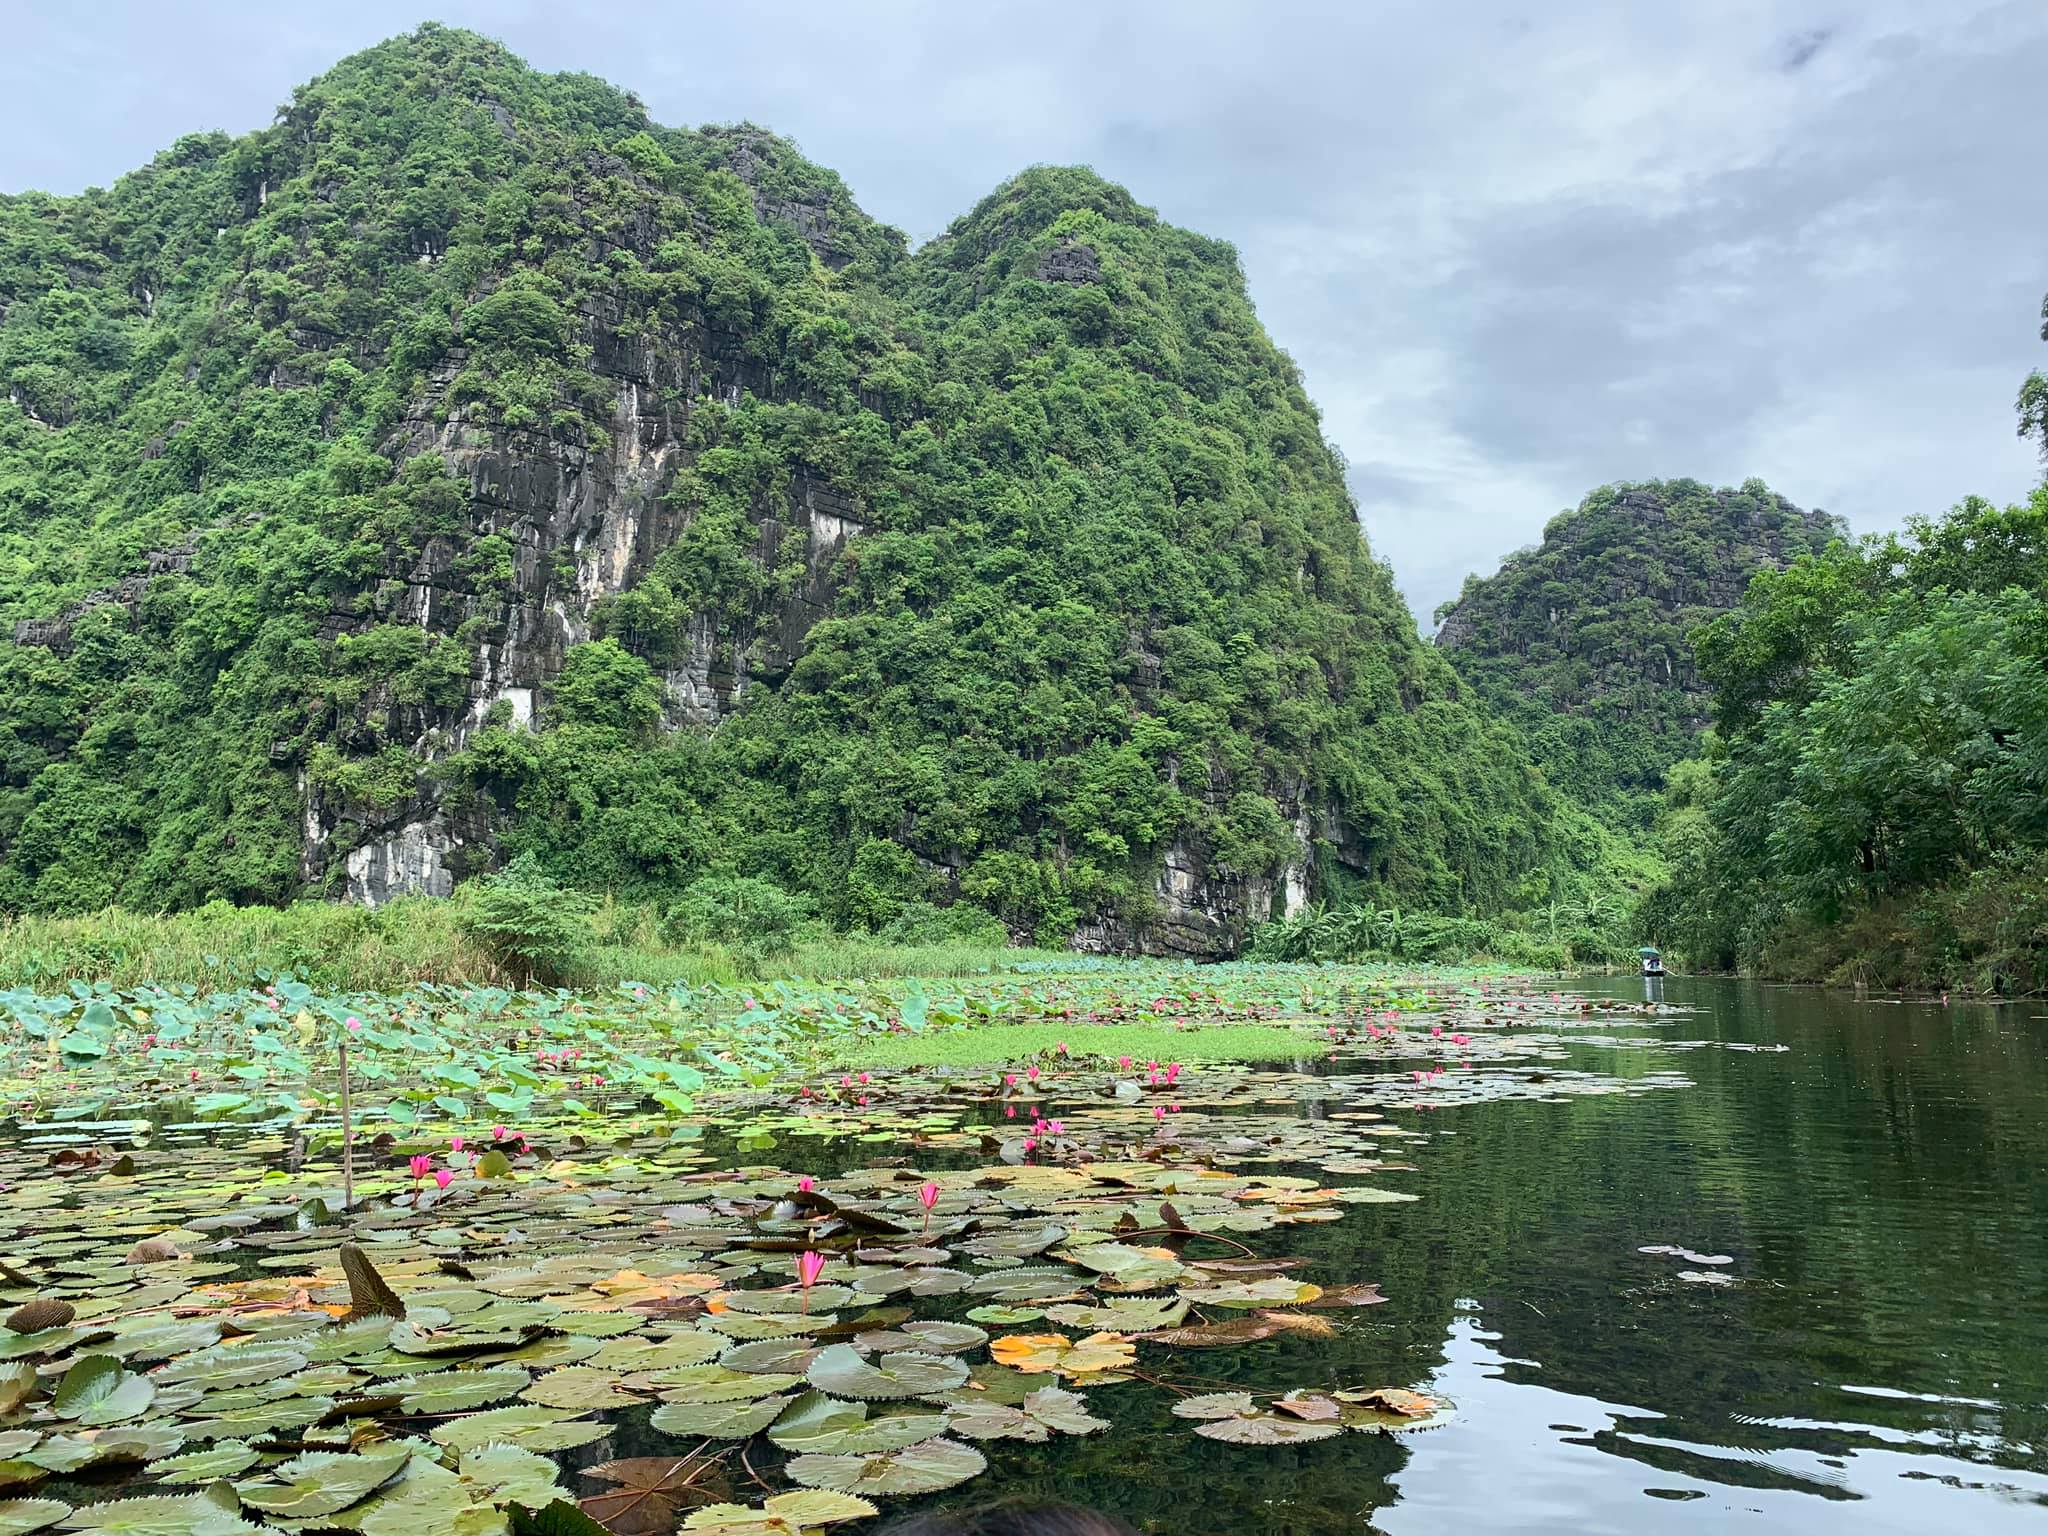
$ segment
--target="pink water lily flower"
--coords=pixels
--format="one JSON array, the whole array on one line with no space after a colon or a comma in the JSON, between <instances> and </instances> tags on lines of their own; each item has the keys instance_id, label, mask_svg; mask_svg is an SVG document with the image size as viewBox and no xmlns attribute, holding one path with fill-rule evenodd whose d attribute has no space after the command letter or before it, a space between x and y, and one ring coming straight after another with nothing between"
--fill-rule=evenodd
<instances>
[{"instance_id":1,"label":"pink water lily flower","mask_svg":"<svg viewBox=\"0 0 2048 1536\"><path fill-rule=\"evenodd\" d=\"M1124 1070L1129 1070L1133 1064L1133 1058L1126 1056L1118 1057L1119 1067Z\"/></svg>"},{"instance_id":2,"label":"pink water lily flower","mask_svg":"<svg viewBox=\"0 0 2048 1536\"><path fill-rule=\"evenodd\" d=\"M941 1192L939 1184L934 1181L926 1181L917 1191L919 1202L927 1212L934 1208Z\"/></svg>"},{"instance_id":3,"label":"pink water lily flower","mask_svg":"<svg viewBox=\"0 0 2048 1536\"><path fill-rule=\"evenodd\" d=\"M1156 1120L1163 1120L1165 1116L1166 1112L1165 1106L1155 1104L1153 1112Z\"/></svg>"},{"instance_id":4,"label":"pink water lily flower","mask_svg":"<svg viewBox=\"0 0 2048 1536\"><path fill-rule=\"evenodd\" d=\"M425 1154L419 1154L411 1157L409 1161L409 1168L412 1176L416 1181L425 1178L432 1169L432 1160L430 1156Z\"/></svg>"},{"instance_id":5,"label":"pink water lily flower","mask_svg":"<svg viewBox=\"0 0 2048 1536\"><path fill-rule=\"evenodd\" d=\"M1035 1082L1040 1075L1040 1071L1038 1067L1034 1065L1028 1068L1025 1074L1028 1080Z\"/></svg>"},{"instance_id":6,"label":"pink water lily flower","mask_svg":"<svg viewBox=\"0 0 2048 1536\"><path fill-rule=\"evenodd\" d=\"M352 1033L360 1031L362 1027L361 1021L357 1018L352 1016L345 1020L345 1028Z\"/></svg>"},{"instance_id":7,"label":"pink water lily flower","mask_svg":"<svg viewBox=\"0 0 2048 1536\"><path fill-rule=\"evenodd\" d=\"M1005 1114L1006 1118L1015 1118L1017 1112L1015 1104L1005 1105Z\"/></svg>"},{"instance_id":8,"label":"pink water lily flower","mask_svg":"<svg viewBox=\"0 0 2048 1536\"><path fill-rule=\"evenodd\" d=\"M811 1192L815 1187L815 1179L810 1176L801 1176L797 1182L797 1191L806 1193Z\"/></svg>"},{"instance_id":9,"label":"pink water lily flower","mask_svg":"<svg viewBox=\"0 0 2048 1536\"><path fill-rule=\"evenodd\" d=\"M1023 1141L1022 1145L1025 1152L1030 1153L1036 1150L1038 1143L1034 1138L1027 1137Z\"/></svg>"},{"instance_id":10,"label":"pink water lily flower","mask_svg":"<svg viewBox=\"0 0 2048 1536\"><path fill-rule=\"evenodd\" d=\"M444 1168L436 1171L433 1176L436 1184L439 1189L445 1190L453 1180L454 1174L449 1170Z\"/></svg>"},{"instance_id":11,"label":"pink water lily flower","mask_svg":"<svg viewBox=\"0 0 2048 1536\"><path fill-rule=\"evenodd\" d=\"M459 1135L452 1137L450 1143L451 1151L458 1153L463 1150L465 1143L465 1138Z\"/></svg>"},{"instance_id":12,"label":"pink water lily flower","mask_svg":"<svg viewBox=\"0 0 2048 1536\"><path fill-rule=\"evenodd\" d=\"M1019 1080L1018 1075L1014 1073L1006 1073L1004 1079L1005 1088L1013 1088L1018 1084Z\"/></svg>"},{"instance_id":13,"label":"pink water lily flower","mask_svg":"<svg viewBox=\"0 0 2048 1536\"><path fill-rule=\"evenodd\" d=\"M806 1250L799 1255L797 1261L797 1273L802 1292L802 1310L807 1315L809 1293L826 1264L826 1256L814 1250Z\"/></svg>"}]
</instances>

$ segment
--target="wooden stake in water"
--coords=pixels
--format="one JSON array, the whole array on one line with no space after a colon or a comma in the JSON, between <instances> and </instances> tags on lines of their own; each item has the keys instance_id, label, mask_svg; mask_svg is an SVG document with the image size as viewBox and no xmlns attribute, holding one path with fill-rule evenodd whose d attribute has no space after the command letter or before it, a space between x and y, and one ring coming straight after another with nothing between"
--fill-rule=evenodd
<instances>
[{"instance_id":1,"label":"wooden stake in water","mask_svg":"<svg viewBox=\"0 0 2048 1536\"><path fill-rule=\"evenodd\" d=\"M343 1139L342 1159L344 1183L344 1208L352 1211L354 1202L353 1191L353 1149L348 1052L348 1045L345 1038L339 1043L341 1132Z\"/></svg>"}]
</instances>

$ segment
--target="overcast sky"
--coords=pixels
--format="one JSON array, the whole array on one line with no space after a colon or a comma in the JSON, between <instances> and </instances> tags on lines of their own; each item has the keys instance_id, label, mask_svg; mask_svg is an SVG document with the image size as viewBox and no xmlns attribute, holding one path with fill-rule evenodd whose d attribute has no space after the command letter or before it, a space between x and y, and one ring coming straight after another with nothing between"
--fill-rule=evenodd
<instances>
[{"instance_id":1,"label":"overcast sky","mask_svg":"<svg viewBox=\"0 0 2048 1536\"><path fill-rule=\"evenodd\" d=\"M1349 457L1367 531L1422 616L1595 485L1620 479L1687 475L1722 484L1759 474L1797 502L1845 514L1860 532L1945 507L1966 492L2013 499L2040 474L2011 410L2020 379L2048 357L2037 336L2048 277L2048 178L2042 173L2048 6L2040 0L1569 0L1100 5L916 0L642 6L357 0L342 6L223 0L67 6L0 0L0 191L104 184L191 129L260 127L294 86L349 52L430 17L491 32L542 69L585 69L638 92L658 120L677 126L748 118L786 133L845 178L868 211L924 240L1009 174L1031 162L1087 162L1172 220L1237 244L1263 321L1301 365L1330 435Z\"/></svg>"}]
</instances>

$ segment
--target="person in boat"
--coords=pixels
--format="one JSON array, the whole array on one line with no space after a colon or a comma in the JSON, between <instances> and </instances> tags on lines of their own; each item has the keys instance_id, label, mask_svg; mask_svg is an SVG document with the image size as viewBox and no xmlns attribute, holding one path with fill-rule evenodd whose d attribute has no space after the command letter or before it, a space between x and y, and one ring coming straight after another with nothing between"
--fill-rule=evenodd
<instances>
[{"instance_id":1,"label":"person in boat","mask_svg":"<svg viewBox=\"0 0 2048 1536\"><path fill-rule=\"evenodd\" d=\"M1639 950L1642 974L1646 976L1660 976L1666 973L1659 951L1652 947L1645 946Z\"/></svg>"}]
</instances>

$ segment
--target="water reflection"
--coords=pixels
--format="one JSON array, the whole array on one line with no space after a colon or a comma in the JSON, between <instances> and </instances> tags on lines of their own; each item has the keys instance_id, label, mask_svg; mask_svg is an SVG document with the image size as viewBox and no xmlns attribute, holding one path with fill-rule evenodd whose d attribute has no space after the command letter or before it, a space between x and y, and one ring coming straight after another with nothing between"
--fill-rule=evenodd
<instances>
[{"instance_id":1,"label":"water reflection","mask_svg":"<svg viewBox=\"0 0 2048 1536\"><path fill-rule=\"evenodd\" d=\"M1542 1364L1501 1354L1502 1337L1469 1311L1451 1323L1434 1385L1459 1400L1462 1418L1445 1428L1412 1438L1407 1463L1391 1477L1393 1500L1376 1515L1375 1526L1391 1536L1447 1530L1581 1533L1716 1530L1737 1522L1814 1532L1926 1529L1960 1521L1970 1532L2040 1530L2048 1498L2048 1474L1985 1467L1979 1459L2013 1450L1996 1436L1962 1436L1937 1423L1912 1431L1851 1421L1748 1420L1747 1428L1769 1432L1765 1445L1702 1444L1672 1435L1663 1414L1546 1386ZM1866 1389L1836 1387L1846 1413ZM1958 1489L1978 1493L1959 1508Z\"/></svg>"}]
</instances>

